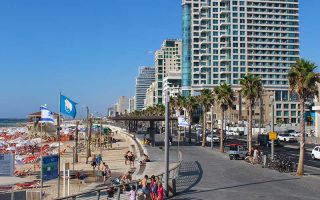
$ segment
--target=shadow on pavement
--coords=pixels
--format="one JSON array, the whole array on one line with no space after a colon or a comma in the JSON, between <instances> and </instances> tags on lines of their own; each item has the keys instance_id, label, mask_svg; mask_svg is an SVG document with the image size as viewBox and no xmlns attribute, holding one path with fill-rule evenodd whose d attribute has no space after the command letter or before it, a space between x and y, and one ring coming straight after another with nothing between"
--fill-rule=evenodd
<instances>
[{"instance_id":1,"label":"shadow on pavement","mask_svg":"<svg viewBox=\"0 0 320 200\"><path fill-rule=\"evenodd\" d=\"M198 184L201 179L203 175L203 171L201 166L198 161L192 161L188 162L182 162L182 164L179 170L179 175L177 179L177 195L186 193L187 192L193 187Z\"/></svg>"},{"instance_id":2,"label":"shadow on pavement","mask_svg":"<svg viewBox=\"0 0 320 200\"><path fill-rule=\"evenodd\" d=\"M299 179L300 178L288 178L284 179L280 179L264 181L248 183L244 184L230 186L214 188L210 189L196 190L191 190L183 192L183 195L193 194L197 194L207 192L223 190L227 189L231 189L236 188L249 186L253 185L269 183L279 182L292 181Z\"/></svg>"}]
</instances>

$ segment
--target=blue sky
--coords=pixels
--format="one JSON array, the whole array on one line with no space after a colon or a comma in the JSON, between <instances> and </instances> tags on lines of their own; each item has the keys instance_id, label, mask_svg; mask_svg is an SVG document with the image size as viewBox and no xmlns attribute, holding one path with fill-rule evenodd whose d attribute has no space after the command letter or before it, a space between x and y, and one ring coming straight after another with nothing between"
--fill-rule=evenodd
<instances>
[{"instance_id":1,"label":"blue sky","mask_svg":"<svg viewBox=\"0 0 320 200\"><path fill-rule=\"evenodd\" d=\"M84 0L32 0L24 1L12 0L0 2L0 67L1 71L0 86L0 118L9 117L25 117L28 113L39 110L40 104L47 104L53 111L57 111L59 90L72 99L79 103L78 108L79 113L78 117L83 117L84 110L83 106L89 106L92 112L106 113L106 108L114 103L120 95L134 96L134 85L139 66L148 65L153 65L154 55L148 52L160 48L162 41L167 38L181 38L181 0L94 0L90 1ZM301 0L300 14L301 26L301 56L310 59L320 65L319 49L320 45L319 34L320 30L319 25L320 17L318 11L320 4L320 0Z\"/></svg>"}]
</instances>

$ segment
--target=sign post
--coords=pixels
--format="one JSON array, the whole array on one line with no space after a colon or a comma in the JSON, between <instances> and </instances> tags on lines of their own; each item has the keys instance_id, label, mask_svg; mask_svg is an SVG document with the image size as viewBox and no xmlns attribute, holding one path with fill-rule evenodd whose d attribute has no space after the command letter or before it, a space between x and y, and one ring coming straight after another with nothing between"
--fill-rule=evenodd
<instances>
[{"instance_id":1,"label":"sign post","mask_svg":"<svg viewBox=\"0 0 320 200\"><path fill-rule=\"evenodd\" d=\"M278 139L277 138L277 133L273 131L269 132L269 140L271 140L271 158L275 157L274 156L274 140Z\"/></svg>"},{"instance_id":2,"label":"sign post","mask_svg":"<svg viewBox=\"0 0 320 200\"><path fill-rule=\"evenodd\" d=\"M58 169L59 155L50 155L48 156L43 156L42 163L42 176L44 181L50 180L58 178Z\"/></svg>"}]
</instances>

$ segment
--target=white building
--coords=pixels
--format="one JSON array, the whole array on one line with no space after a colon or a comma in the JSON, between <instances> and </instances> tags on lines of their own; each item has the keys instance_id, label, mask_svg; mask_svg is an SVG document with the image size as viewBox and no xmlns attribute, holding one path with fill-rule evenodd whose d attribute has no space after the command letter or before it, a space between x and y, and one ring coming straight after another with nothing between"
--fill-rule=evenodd
<instances>
[{"instance_id":1,"label":"white building","mask_svg":"<svg viewBox=\"0 0 320 200\"><path fill-rule=\"evenodd\" d=\"M186 96L193 94L205 88L213 88L223 82L231 84L235 90L240 90L239 79L243 77L248 73L256 74L261 77L263 85L266 90L274 91L274 95L276 107L276 119L283 119L284 123L298 123L298 104L296 95L289 95L288 90L288 79L287 74L290 68L299 57L299 5L298 0L182 0L183 17L182 15L183 27L182 40L183 44L182 69L182 94Z\"/></svg>"},{"instance_id":2,"label":"white building","mask_svg":"<svg viewBox=\"0 0 320 200\"><path fill-rule=\"evenodd\" d=\"M164 39L161 49L155 52L155 64L156 72L155 79L156 83L155 104L162 104L164 100L163 83L164 78L170 73L175 73L179 75L181 78L181 70L182 44L181 40L169 39L165 40Z\"/></svg>"},{"instance_id":3,"label":"white building","mask_svg":"<svg viewBox=\"0 0 320 200\"><path fill-rule=\"evenodd\" d=\"M135 108L135 97L131 97L130 99L129 97L129 113L134 112Z\"/></svg>"}]
</instances>

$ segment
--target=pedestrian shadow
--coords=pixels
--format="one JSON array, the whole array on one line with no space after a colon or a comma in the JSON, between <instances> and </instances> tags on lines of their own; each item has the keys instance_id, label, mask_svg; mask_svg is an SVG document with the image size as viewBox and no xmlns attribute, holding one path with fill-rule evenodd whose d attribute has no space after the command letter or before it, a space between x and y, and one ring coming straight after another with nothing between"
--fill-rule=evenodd
<instances>
[{"instance_id":1,"label":"pedestrian shadow","mask_svg":"<svg viewBox=\"0 0 320 200\"><path fill-rule=\"evenodd\" d=\"M186 193L187 192L193 187L198 184L201 179L203 175L203 171L201 166L199 162L197 161L192 161L188 162L182 162L181 166L179 170L179 174L176 182L177 194L177 195Z\"/></svg>"}]
</instances>

